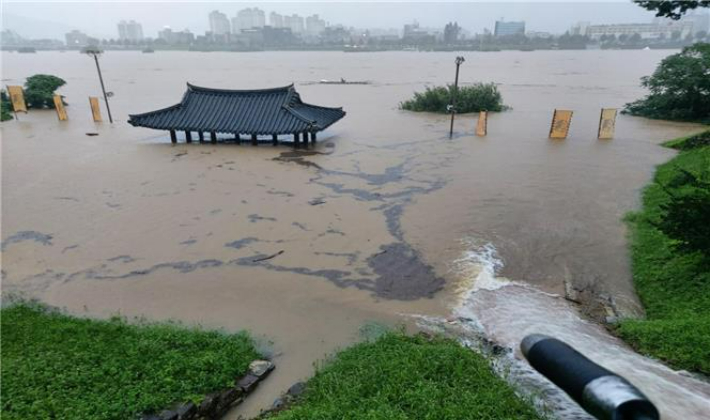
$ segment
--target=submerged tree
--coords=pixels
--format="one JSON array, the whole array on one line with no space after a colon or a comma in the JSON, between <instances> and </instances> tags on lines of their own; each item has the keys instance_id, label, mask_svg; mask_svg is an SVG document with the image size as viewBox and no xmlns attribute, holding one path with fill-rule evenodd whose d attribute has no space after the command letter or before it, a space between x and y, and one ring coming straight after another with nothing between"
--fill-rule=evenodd
<instances>
[{"instance_id":1,"label":"submerged tree","mask_svg":"<svg viewBox=\"0 0 710 420\"><path fill-rule=\"evenodd\" d=\"M456 113L462 113L485 111L499 112L508 108L503 104L502 96L495 83L478 83L468 86L459 87L456 93ZM447 85L447 87L441 86L431 88L427 86L424 92L415 92L412 99L400 103L400 108L406 110L418 112L425 112L448 113L448 107L451 103L451 99L453 95L454 85Z\"/></svg>"},{"instance_id":2,"label":"submerged tree","mask_svg":"<svg viewBox=\"0 0 710 420\"><path fill-rule=\"evenodd\" d=\"M9 98L5 90L0 90L0 121L5 121L9 120L13 118L11 114L11 106Z\"/></svg>"},{"instance_id":3,"label":"submerged tree","mask_svg":"<svg viewBox=\"0 0 710 420\"><path fill-rule=\"evenodd\" d=\"M66 84L64 80L58 77L52 75L38 74L27 78L24 90L25 98L28 108L54 108L53 96L54 96L56 89Z\"/></svg>"},{"instance_id":4,"label":"submerged tree","mask_svg":"<svg viewBox=\"0 0 710 420\"><path fill-rule=\"evenodd\" d=\"M654 118L705 122L710 120L710 44L699 43L685 48L679 53L670 56L664 59L652 75L642 78L642 85L651 91L646 98L627 104L624 112L629 114Z\"/></svg>"}]
</instances>

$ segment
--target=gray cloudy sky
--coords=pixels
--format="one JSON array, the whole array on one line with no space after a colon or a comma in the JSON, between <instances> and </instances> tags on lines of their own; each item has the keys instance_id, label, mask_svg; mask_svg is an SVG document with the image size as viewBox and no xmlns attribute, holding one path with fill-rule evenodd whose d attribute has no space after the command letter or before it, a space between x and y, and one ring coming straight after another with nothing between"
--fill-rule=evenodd
<instances>
[{"instance_id":1,"label":"gray cloudy sky","mask_svg":"<svg viewBox=\"0 0 710 420\"><path fill-rule=\"evenodd\" d=\"M123 19L133 19L142 23L145 35L154 38L161 27L168 26L177 29L188 28L199 35L208 29L208 13L215 9L224 12L231 18L241 8L257 6L269 13L275 11L285 14L297 13L303 15L318 14L330 23L363 28L401 28L403 24L416 20L424 27L442 27L449 21L456 21L467 30L473 33L492 27L496 19L526 20L528 30L561 33L578 21L584 20L599 23L647 22L653 18L653 14L627 1L573 1L538 2L528 1L502 2L411 2L322 1L308 2L283 1L279 2L215 2L205 1L137 2L95 1L73 2L51 1L40 2L4 0L2 4L2 29L11 29L26 37L50 37L63 39L63 34L72 29L78 29L100 38L117 38L116 22Z\"/></svg>"}]
</instances>

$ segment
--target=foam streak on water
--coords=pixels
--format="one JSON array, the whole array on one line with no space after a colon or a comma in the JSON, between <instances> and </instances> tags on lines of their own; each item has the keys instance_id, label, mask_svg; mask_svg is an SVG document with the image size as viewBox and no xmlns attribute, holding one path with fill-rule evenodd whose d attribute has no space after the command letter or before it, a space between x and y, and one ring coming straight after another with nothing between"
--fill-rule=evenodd
<instances>
[{"instance_id":1,"label":"foam streak on water","mask_svg":"<svg viewBox=\"0 0 710 420\"><path fill-rule=\"evenodd\" d=\"M627 378L645 393L658 407L663 419L707 419L710 412L710 384L673 370L658 362L633 352L627 345L607 332L602 326L581 318L576 308L562 297L542 292L528 285L496 277L496 272L503 266L493 246L489 244L475 247L454 264L455 269L473 280L462 296L454 311L463 341L481 343L481 336L507 349L497 363L503 363L509 380L519 385L524 393L534 396L536 388L553 411L561 418L583 418L582 414L571 404L569 400L529 368L519 350L519 344L526 335L533 333L541 333L563 340L597 363Z\"/></svg>"}]
</instances>

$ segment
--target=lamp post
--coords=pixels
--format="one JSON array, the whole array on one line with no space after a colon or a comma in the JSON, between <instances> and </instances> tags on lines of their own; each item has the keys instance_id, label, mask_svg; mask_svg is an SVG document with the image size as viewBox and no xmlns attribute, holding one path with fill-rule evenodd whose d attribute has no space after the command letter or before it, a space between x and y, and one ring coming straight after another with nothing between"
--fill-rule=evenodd
<instances>
[{"instance_id":1,"label":"lamp post","mask_svg":"<svg viewBox=\"0 0 710 420\"><path fill-rule=\"evenodd\" d=\"M453 131L454 119L456 111L456 97L458 89L459 68L461 64L466 60L461 56L457 56L455 60L456 68L455 81L454 88L452 94L451 105L449 106L449 110L451 114L450 129L450 134L449 136L451 140L453 135Z\"/></svg>"},{"instance_id":2,"label":"lamp post","mask_svg":"<svg viewBox=\"0 0 710 420\"><path fill-rule=\"evenodd\" d=\"M98 56L103 52L97 47L89 47L82 51L88 55L93 56L96 66L105 102L110 123L113 123L110 107L108 100L109 95L106 92L101 70L99 65Z\"/></svg>"}]
</instances>

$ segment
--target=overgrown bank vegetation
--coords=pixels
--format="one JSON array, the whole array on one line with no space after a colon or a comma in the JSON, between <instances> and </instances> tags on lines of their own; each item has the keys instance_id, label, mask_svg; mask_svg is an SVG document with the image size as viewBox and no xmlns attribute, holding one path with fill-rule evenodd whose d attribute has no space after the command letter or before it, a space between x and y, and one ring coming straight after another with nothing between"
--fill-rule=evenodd
<instances>
[{"instance_id":1,"label":"overgrown bank vegetation","mask_svg":"<svg viewBox=\"0 0 710 420\"><path fill-rule=\"evenodd\" d=\"M710 374L710 131L701 134L668 142L667 146L680 150L679 156L658 167L653 182L643 191L643 209L626 217L631 230L631 245L634 283L647 312L647 320L623 320L616 331L639 351L664 360L674 367Z\"/></svg>"},{"instance_id":2,"label":"overgrown bank vegetation","mask_svg":"<svg viewBox=\"0 0 710 420\"><path fill-rule=\"evenodd\" d=\"M623 112L644 117L685 121L710 122L710 43L697 43L684 49L679 53L668 56L663 60L652 75L642 78L642 85L650 90L649 94L644 98L626 105Z\"/></svg>"},{"instance_id":3,"label":"overgrown bank vegetation","mask_svg":"<svg viewBox=\"0 0 710 420\"><path fill-rule=\"evenodd\" d=\"M12 111L10 100L8 95L5 90L0 90L0 121L5 121L13 119L13 117L11 113Z\"/></svg>"},{"instance_id":4,"label":"overgrown bank vegetation","mask_svg":"<svg viewBox=\"0 0 710 420\"><path fill-rule=\"evenodd\" d=\"M291 407L267 417L280 420L306 419L311 420L345 418L349 419L388 420L420 419L424 420L493 419L541 419L531 405L518 397L510 386L494 374L485 358L451 340L418 336L411 337L391 332L372 342L365 342L344 350L320 368L314 377L308 381L306 391Z\"/></svg>"},{"instance_id":5,"label":"overgrown bank vegetation","mask_svg":"<svg viewBox=\"0 0 710 420\"><path fill-rule=\"evenodd\" d=\"M456 94L456 107L457 113L463 113L485 111L499 112L508 108L503 104L502 96L494 83L478 83L468 86L460 86ZM448 86L427 87L424 92L415 92L412 99L400 103L400 109L419 112L448 113L447 105L450 105L454 89L454 85L446 85Z\"/></svg>"},{"instance_id":6,"label":"overgrown bank vegetation","mask_svg":"<svg viewBox=\"0 0 710 420\"><path fill-rule=\"evenodd\" d=\"M132 419L143 413L165 409L175 402L198 401L206 394L233 385L235 379L245 373L250 362L259 357L250 339L245 333L231 334L190 329L171 324L130 325L118 318L104 321L75 318L35 304L20 303L1 310L2 342L2 418L7 420L34 419Z\"/></svg>"}]
</instances>

